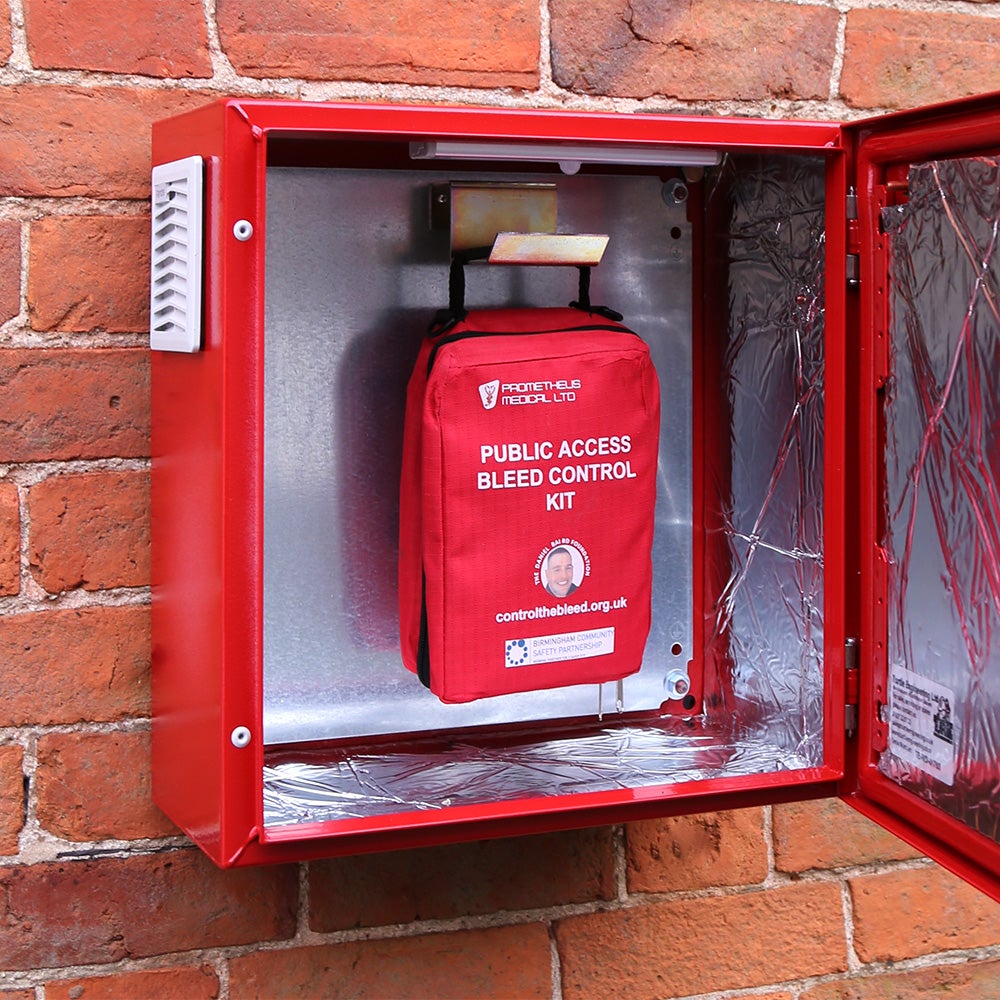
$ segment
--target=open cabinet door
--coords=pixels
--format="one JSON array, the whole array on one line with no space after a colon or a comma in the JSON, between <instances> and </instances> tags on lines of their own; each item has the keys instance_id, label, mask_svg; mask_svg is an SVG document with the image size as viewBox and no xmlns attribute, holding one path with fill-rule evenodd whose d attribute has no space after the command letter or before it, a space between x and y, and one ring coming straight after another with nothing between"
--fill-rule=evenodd
<instances>
[{"instance_id":1,"label":"open cabinet door","mask_svg":"<svg viewBox=\"0 0 1000 1000\"><path fill-rule=\"evenodd\" d=\"M847 127L855 150L858 216L853 249L860 257L859 326L856 357L860 408L858 422L858 588L847 600L859 639L860 712L855 761L841 791L851 804L995 898L1000 899L1000 95L892 116Z\"/></svg>"}]
</instances>

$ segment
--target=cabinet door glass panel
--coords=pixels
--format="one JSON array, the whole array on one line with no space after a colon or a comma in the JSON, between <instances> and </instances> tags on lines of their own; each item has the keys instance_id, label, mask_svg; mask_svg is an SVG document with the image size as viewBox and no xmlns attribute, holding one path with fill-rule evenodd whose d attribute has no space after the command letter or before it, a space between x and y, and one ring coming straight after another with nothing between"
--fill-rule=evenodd
<instances>
[{"instance_id":1,"label":"cabinet door glass panel","mask_svg":"<svg viewBox=\"0 0 1000 1000\"><path fill-rule=\"evenodd\" d=\"M890 237L891 376L886 393L886 524L884 542L889 570L888 750L879 765L883 774L993 840L1000 839L1000 802L992 792L1000 775L997 744L1000 733L1000 308L1000 159L979 157L917 164L910 168L908 202L884 210L883 224Z\"/></svg>"}]
</instances>

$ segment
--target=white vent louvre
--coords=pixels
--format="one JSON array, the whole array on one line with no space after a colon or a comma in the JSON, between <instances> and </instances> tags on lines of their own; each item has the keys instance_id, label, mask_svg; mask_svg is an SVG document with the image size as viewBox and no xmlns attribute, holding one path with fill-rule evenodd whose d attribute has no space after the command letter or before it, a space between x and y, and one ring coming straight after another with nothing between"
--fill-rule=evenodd
<instances>
[{"instance_id":1,"label":"white vent louvre","mask_svg":"<svg viewBox=\"0 0 1000 1000\"><path fill-rule=\"evenodd\" d=\"M201 156L194 156L154 167L152 173L151 260L150 299L150 347L155 350L195 352L201 348L203 214L203 164Z\"/></svg>"}]
</instances>

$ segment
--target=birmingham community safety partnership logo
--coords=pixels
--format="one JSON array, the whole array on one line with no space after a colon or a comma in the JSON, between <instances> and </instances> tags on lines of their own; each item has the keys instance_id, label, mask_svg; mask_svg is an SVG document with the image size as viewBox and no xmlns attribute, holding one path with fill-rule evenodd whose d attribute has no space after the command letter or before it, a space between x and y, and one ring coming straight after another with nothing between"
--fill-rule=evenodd
<instances>
[{"instance_id":1,"label":"birmingham community safety partnership logo","mask_svg":"<svg viewBox=\"0 0 1000 1000\"><path fill-rule=\"evenodd\" d=\"M490 410L496 406L499 393L500 380L496 379L479 385L479 392L484 409Z\"/></svg>"},{"instance_id":2,"label":"birmingham community safety partnership logo","mask_svg":"<svg viewBox=\"0 0 1000 1000\"><path fill-rule=\"evenodd\" d=\"M517 639L513 640L508 640L506 644L506 656L507 666L512 667L517 667L522 665L528 660L529 652L527 644L524 639Z\"/></svg>"}]
</instances>

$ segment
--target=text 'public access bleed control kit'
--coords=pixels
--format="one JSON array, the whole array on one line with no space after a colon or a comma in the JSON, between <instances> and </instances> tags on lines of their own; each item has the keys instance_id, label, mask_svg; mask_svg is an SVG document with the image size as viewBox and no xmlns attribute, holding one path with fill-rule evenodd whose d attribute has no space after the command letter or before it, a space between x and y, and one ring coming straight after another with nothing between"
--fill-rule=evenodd
<instances>
[{"instance_id":1,"label":"text 'public access bleed control kit'","mask_svg":"<svg viewBox=\"0 0 1000 1000\"><path fill-rule=\"evenodd\" d=\"M1000 144L1000 103L991 97L849 124L226 99L155 126L153 143L151 271L154 793L159 804L220 866L255 864L545 830L836 794L991 893L1000 864L993 718L1000 673L987 638L1000 611L992 586L1000 513L993 475L997 318L992 242Z\"/></svg>"}]
</instances>

